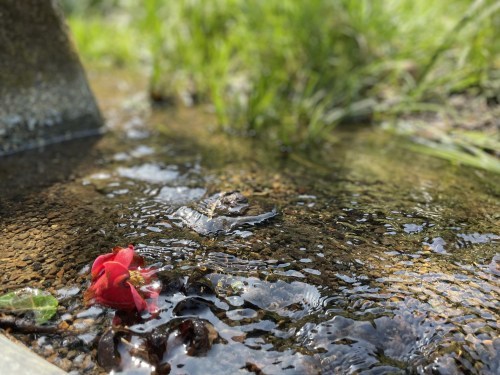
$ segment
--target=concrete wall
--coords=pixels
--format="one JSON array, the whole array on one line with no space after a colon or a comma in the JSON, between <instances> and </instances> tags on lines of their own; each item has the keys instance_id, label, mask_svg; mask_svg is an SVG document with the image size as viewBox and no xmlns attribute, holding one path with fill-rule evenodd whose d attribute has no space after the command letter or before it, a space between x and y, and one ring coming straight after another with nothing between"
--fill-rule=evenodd
<instances>
[{"instance_id":1,"label":"concrete wall","mask_svg":"<svg viewBox=\"0 0 500 375\"><path fill-rule=\"evenodd\" d=\"M0 155L6 154L63 140L97 133L102 123L102 119L71 41L62 14L56 1L52 0L0 0Z\"/></svg>"}]
</instances>

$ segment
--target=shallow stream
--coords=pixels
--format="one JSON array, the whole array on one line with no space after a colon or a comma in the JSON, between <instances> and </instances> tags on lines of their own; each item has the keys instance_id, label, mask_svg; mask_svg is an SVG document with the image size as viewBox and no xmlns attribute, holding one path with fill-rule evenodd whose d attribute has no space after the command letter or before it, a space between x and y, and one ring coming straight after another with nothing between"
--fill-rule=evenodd
<instances>
[{"instance_id":1,"label":"shallow stream","mask_svg":"<svg viewBox=\"0 0 500 375\"><path fill-rule=\"evenodd\" d=\"M9 333L58 366L75 373L104 373L112 370L138 374L162 373L181 374L459 374L498 374L500 370L499 306L500 244L499 177L410 152L402 140L367 126L336 130L330 144L307 152L285 153L259 145L256 141L228 136L213 131L214 118L208 109L150 109L141 78L132 79L96 72L90 77L110 129L102 138L76 141L0 160L0 259L1 293L28 285L53 292L61 304L52 324L59 326L59 333ZM165 289L160 298L160 315L131 325L125 337L111 337L113 356L101 353L114 313L111 309L83 306L82 296L89 283L89 269L96 256L131 242L148 263L161 269ZM184 342L174 341L181 319L210 325L211 345L198 352ZM247 199L248 209L227 216L206 214L207 198L235 190ZM151 363L145 343L151 332L174 332L156 365Z\"/></svg>"}]
</instances>

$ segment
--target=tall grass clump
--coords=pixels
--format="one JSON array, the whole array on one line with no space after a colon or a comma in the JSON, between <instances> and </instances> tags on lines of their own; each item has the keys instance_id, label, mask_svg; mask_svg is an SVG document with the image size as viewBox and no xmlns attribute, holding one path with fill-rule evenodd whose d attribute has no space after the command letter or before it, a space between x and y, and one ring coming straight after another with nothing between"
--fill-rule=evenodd
<instances>
[{"instance_id":1,"label":"tall grass clump","mask_svg":"<svg viewBox=\"0 0 500 375\"><path fill-rule=\"evenodd\" d=\"M221 128L243 134L254 134L291 144L319 139L329 129L340 122L368 120L375 115L379 117L423 110L441 110L449 94L472 89L492 96L500 80L498 73L500 65L498 36L500 4L497 0L336 0L175 0L113 0L85 0L87 9L118 10L129 15L128 26L133 38L139 35L140 45L147 46L151 71L150 89L154 99L179 98L189 103L212 103ZM84 54L97 50L82 32L75 36ZM70 14L70 19L78 18L87 11L79 9ZM128 54L120 49L116 54Z\"/></svg>"}]
</instances>

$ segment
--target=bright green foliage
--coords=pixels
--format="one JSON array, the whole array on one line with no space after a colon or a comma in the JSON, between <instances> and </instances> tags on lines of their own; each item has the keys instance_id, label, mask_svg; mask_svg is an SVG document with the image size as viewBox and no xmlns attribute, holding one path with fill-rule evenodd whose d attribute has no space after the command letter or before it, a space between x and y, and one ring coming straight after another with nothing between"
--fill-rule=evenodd
<instances>
[{"instance_id":1,"label":"bright green foliage","mask_svg":"<svg viewBox=\"0 0 500 375\"><path fill-rule=\"evenodd\" d=\"M113 56L116 61L128 60L137 62L133 52L148 49L151 72L151 91L157 96L192 98L213 105L221 127L242 134L256 134L290 144L319 139L326 131L339 122L366 120L373 115L382 116L406 113L443 102L449 94L473 88L489 95L499 88L500 48L498 33L500 26L500 3L496 0L258 0L151 0L65 1L67 7L75 12L70 18L72 27L84 22L74 36L85 57ZM110 32L108 19L117 15L127 18L128 28L120 38ZM105 10L99 21L77 21L89 10L98 15L97 9ZM94 39L91 28L98 30Z\"/></svg>"},{"instance_id":2,"label":"bright green foliage","mask_svg":"<svg viewBox=\"0 0 500 375\"><path fill-rule=\"evenodd\" d=\"M56 313L58 304L57 299L47 292L37 289L26 287L0 296L0 310L18 313L33 312L35 320L38 324L42 324L48 321Z\"/></svg>"},{"instance_id":3,"label":"bright green foliage","mask_svg":"<svg viewBox=\"0 0 500 375\"><path fill-rule=\"evenodd\" d=\"M454 163L468 165L476 168L488 170L492 172L500 173L500 163L498 159L484 151L480 148L470 144L466 144L454 141L445 143L426 140L422 140L422 143L414 143L409 146L409 148L415 151L448 160Z\"/></svg>"},{"instance_id":4,"label":"bright green foliage","mask_svg":"<svg viewBox=\"0 0 500 375\"><path fill-rule=\"evenodd\" d=\"M103 22L101 18L92 16L87 19L79 18L70 18L69 23L73 36L77 43L80 50L84 51L85 61L93 64L109 66L120 66L134 64L140 60L141 52L139 41L139 35L135 32L125 23L116 22L110 23Z\"/></svg>"}]
</instances>

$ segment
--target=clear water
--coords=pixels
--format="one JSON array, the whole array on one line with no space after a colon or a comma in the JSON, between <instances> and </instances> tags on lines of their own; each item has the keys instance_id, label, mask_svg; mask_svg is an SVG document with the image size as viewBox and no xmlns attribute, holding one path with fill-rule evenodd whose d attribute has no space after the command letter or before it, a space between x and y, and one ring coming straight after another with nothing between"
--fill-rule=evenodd
<instances>
[{"instance_id":1,"label":"clear water","mask_svg":"<svg viewBox=\"0 0 500 375\"><path fill-rule=\"evenodd\" d=\"M400 140L366 127L337 131L335 142L312 151L285 155L249 140L228 137L211 131L212 116L200 110L148 110L141 97L130 95L134 88L127 87L120 92L128 101L112 96L113 79L96 86L109 121L110 132L92 148L98 151L71 170L73 177L48 183L44 191L64 188L71 192L77 209L82 202L92 207L92 213L82 219L73 239L87 232L80 244L80 279L70 279L64 287L57 288L64 313L72 315L71 325L80 331L73 343L77 351L90 354L92 361L83 371L76 360L67 370L98 374L99 341L115 316L112 310L97 307L85 308L80 300L89 280L83 281L96 254L105 252L115 245L135 244L148 263L160 268L164 284L172 283L160 296L160 316L130 323L126 333L115 330L115 371L150 374L157 365L167 363L171 374L319 374L455 374L459 373L496 374L500 371L499 304L500 251L498 177L408 152ZM202 200L215 193L238 190L249 199L249 216L278 212L255 226L244 221L222 227L217 233L195 231L175 214L180 208L199 209ZM217 336L202 354L188 355L190 344L180 334L179 321L198 319L214 328ZM147 339L154 331L169 340L156 364L151 363ZM53 345L58 359L65 357L57 352L67 338L55 334L33 349L43 354L43 345ZM4 228L25 218L21 215L3 224ZM19 239L19 235L3 240L6 245ZM28 186L30 197L41 192ZM55 321L68 320L61 311ZM10 194L3 201L16 199Z\"/></svg>"}]
</instances>

